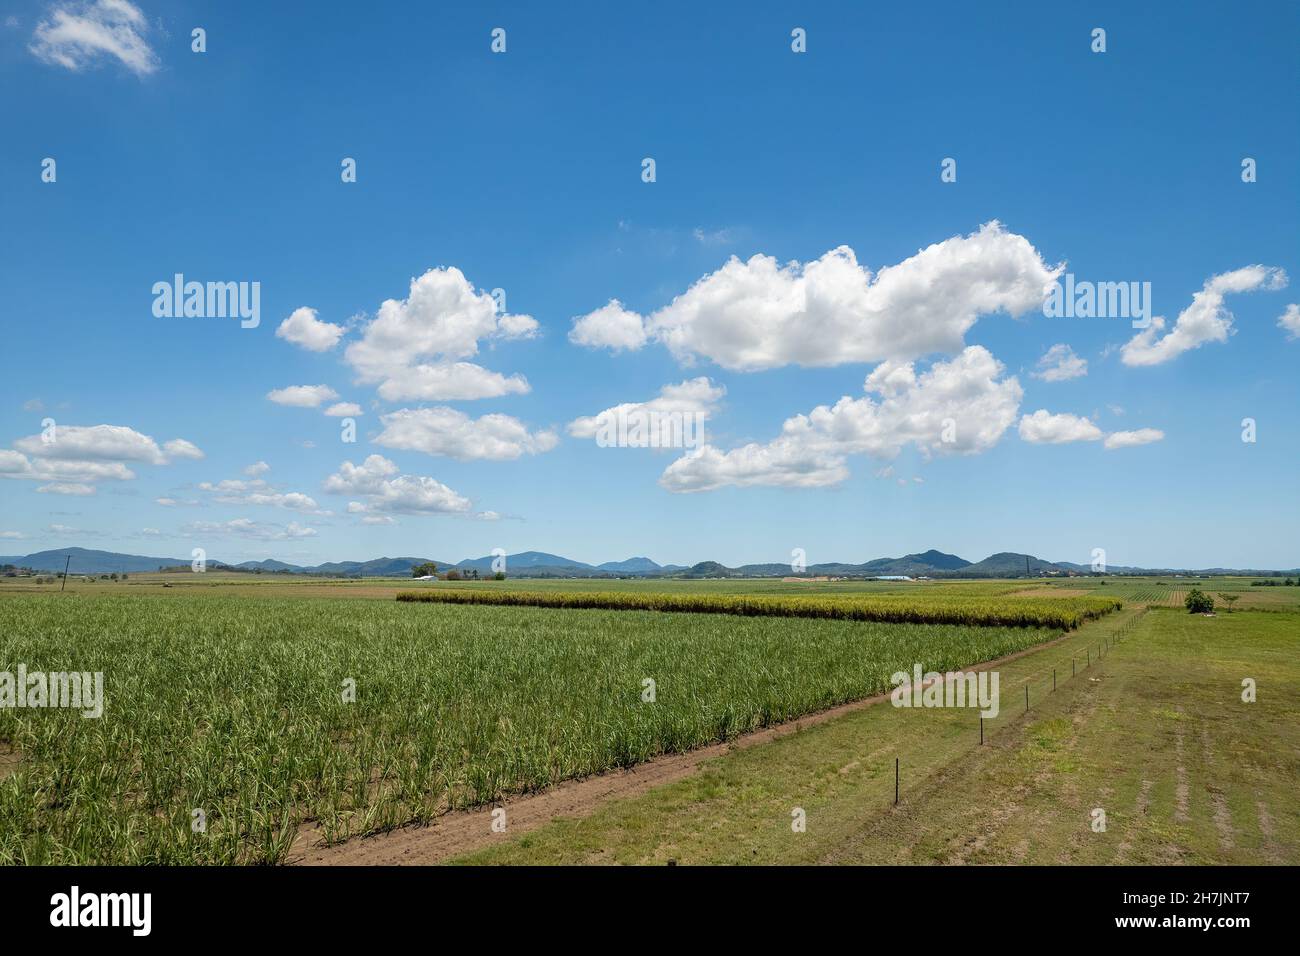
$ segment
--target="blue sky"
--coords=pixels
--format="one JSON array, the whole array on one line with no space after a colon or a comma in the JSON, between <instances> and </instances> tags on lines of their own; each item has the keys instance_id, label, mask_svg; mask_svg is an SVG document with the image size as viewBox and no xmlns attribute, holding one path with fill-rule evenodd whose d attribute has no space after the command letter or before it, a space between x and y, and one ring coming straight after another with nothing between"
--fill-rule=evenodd
<instances>
[{"instance_id":1,"label":"blue sky","mask_svg":"<svg viewBox=\"0 0 1300 956\"><path fill-rule=\"evenodd\" d=\"M199 546L221 561L273 556L298 563L411 554L444 560L537 548L596 563L642 553L664 563L782 561L802 547L810 561L854 561L935 547L975 560L1002 549L1085 563L1102 547L1112 565L1297 567L1300 524L1294 482L1300 439L1298 210L1297 6L1274 4L949 5L761 4L350 6L16 1L1 13L0 279L7 323L0 363L0 553L18 554L70 545L183 557ZM707 449L602 448L572 423L700 377L688 400L707 415ZM1128 317L1045 317L1040 282L1066 273L1094 282L1150 282L1153 311L1167 322L1141 342ZM153 286L179 273L199 281L260 283L260 321L155 316ZM329 387L318 406L280 404L267 394L302 385ZM356 442L342 442L337 403L356 403ZM505 290L505 312L483 311L490 290ZM298 342L276 330L300 309ZM192 28L207 30L207 52L191 52ZM356 159L357 182L340 181L343 158ZM792 52L792 29L806 29L807 53ZM1106 29L1106 52L1091 52L1093 28ZM956 182L940 181L943 159L956 159ZM1257 182L1242 182L1244 157L1256 160ZM495 27L506 30L506 52L490 51ZM1256 420L1256 442L1242 441L1242 419ZM41 181L44 158L56 160L56 182ZM461 362L458 387L438 385ZM951 417L957 441L935 434Z\"/></svg>"}]
</instances>

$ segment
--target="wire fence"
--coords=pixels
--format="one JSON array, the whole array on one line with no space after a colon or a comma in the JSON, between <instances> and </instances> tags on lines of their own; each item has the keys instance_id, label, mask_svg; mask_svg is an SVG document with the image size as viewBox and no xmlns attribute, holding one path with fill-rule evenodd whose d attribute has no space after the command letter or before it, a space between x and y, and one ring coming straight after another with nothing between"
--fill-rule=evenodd
<instances>
[{"instance_id":1,"label":"wire fence","mask_svg":"<svg viewBox=\"0 0 1300 956\"><path fill-rule=\"evenodd\" d=\"M1042 681L1045 686L1048 682L1047 671L1050 670L1050 693L1054 693L1060 683L1075 679L1082 673L1101 661L1110 653L1112 648L1126 640L1150 609L1143 605L1131 615L1102 635L1100 641L1091 639L1083 647L1084 655L1080 657L1077 644L1073 645L1072 652L1053 661L1051 666L1035 672L1011 685L1008 692L999 690L1000 700L1010 700L1016 691L1023 688L1024 694L1024 715L1032 709L1031 688L1036 681ZM895 785L894 806L900 803L901 758L895 757ZM985 719L981 714L978 718L979 728L979 743L982 747L991 733L986 735ZM1068 662L1069 674L1065 677L1065 667Z\"/></svg>"}]
</instances>

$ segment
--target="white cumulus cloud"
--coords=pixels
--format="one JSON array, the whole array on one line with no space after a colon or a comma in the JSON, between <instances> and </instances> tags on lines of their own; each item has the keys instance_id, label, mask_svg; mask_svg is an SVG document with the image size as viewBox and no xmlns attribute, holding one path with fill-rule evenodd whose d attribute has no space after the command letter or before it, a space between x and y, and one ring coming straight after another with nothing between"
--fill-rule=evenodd
<instances>
[{"instance_id":1,"label":"white cumulus cloud","mask_svg":"<svg viewBox=\"0 0 1300 956\"><path fill-rule=\"evenodd\" d=\"M104 425L91 426L56 425L48 436L40 434L21 438L13 443L15 448L30 455L46 458L93 460L139 461L154 464L165 464L168 457L153 438L126 426ZM193 453L203 454L191 443L175 438L166 446L181 451L180 457L194 457Z\"/></svg>"},{"instance_id":2,"label":"white cumulus cloud","mask_svg":"<svg viewBox=\"0 0 1300 956\"><path fill-rule=\"evenodd\" d=\"M850 477L843 455L807 447L787 438L779 438L766 444L752 443L724 452L710 445L705 445L688 453L671 464L660 478L660 485L672 492L681 493L715 490L726 486L747 487L753 486L820 487L838 484Z\"/></svg>"},{"instance_id":3,"label":"white cumulus cloud","mask_svg":"<svg viewBox=\"0 0 1300 956\"><path fill-rule=\"evenodd\" d=\"M842 398L833 406L819 406L809 413L787 419L779 436L768 443L753 443L725 452L708 444L674 461L661 476L660 485L673 492L707 491L725 486L776 485L808 488L836 484L848 478L847 455L864 454L881 459L894 459L907 444L916 447L923 456L980 453L994 446L1014 422L1023 390L1015 376L998 380L1005 368L982 346L969 346L950 361L936 362L919 376L912 363L883 362L867 376L863 389L880 397Z\"/></svg>"},{"instance_id":4,"label":"white cumulus cloud","mask_svg":"<svg viewBox=\"0 0 1300 956\"><path fill-rule=\"evenodd\" d=\"M258 540L284 541L317 536L316 529L291 521L287 525L259 522L246 518L240 518L225 522L193 522L181 527L182 533L190 537L205 538L233 536Z\"/></svg>"},{"instance_id":5,"label":"white cumulus cloud","mask_svg":"<svg viewBox=\"0 0 1300 956\"><path fill-rule=\"evenodd\" d=\"M379 396L388 401L475 399L529 391L528 382L521 376L504 376L463 360L477 354L482 340L531 338L539 326L531 316L499 313L492 295L475 289L458 268L433 268L411 282L406 300L385 299L374 319L365 326L361 339L348 346L344 358L355 369L359 383L377 385Z\"/></svg>"},{"instance_id":6,"label":"white cumulus cloud","mask_svg":"<svg viewBox=\"0 0 1300 956\"><path fill-rule=\"evenodd\" d=\"M71 459L29 457L19 452L0 449L0 477L39 481L66 480L89 482L104 480L133 480L137 475L120 461L87 461Z\"/></svg>"},{"instance_id":7,"label":"white cumulus cloud","mask_svg":"<svg viewBox=\"0 0 1300 956\"><path fill-rule=\"evenodd\" d=\"M1277 325L1288 333L1288 339L1293 340L1300 339L1300 304L1288 304L1282 315L1278 317Z\"/></svg>"},{"instance_id":8,"label":"white cumulus cloud","mask_svg":"<svg viewBox=\"0 0 1300 956\"><path fill-rule=\"evenodd\" d=\"M381 446L452 457L461 460L511 460L526 454L539 454L553 449L559 441L553 430L530 432L525 424L512 416L498 413L485 415L476 419L451 408L441 406L421 409L402 409L380 416L384 429L374 440Z\"/></svg>"},{"instance_id":9,"label":"white cumulus cloud","mask_svg":"<svg viewBox=\"0 0 1300 956\"><path fill-rule=\"evenodd\" d=\"M333 417L359 416L363 414L363 410L360 405L350 402L340 402L332 405L325 410L324 414Z\"/></svg>"},{"instance_id":10,"label":"white cumulus cloud","mask_svg":"<svg viewBox=\"0 0 1300 956\"><path fill-rule=\"evenodd\" d=\"M342 326L318 320L316 309L304 306L294 310L278 327L274 335L311 352L325 352L335 347L346 330Z\"/></svg>"},{"instance_id":11,"label":"white cumulus cloud","mask_svg":"<svg viewBox=\"0 0 1300 956\"><path fill-rule=\"evenodd\" d=\"M309 408L315 408L325 402L338 398L338 394L330 387L326 385L297 385L269 391L266 397L273 402L287 406Z\"/></svg>"},{"instance_id":12,"label":"white cumulus cloud","mask_svg":"<svg viewBox=\"0 0 1300 956\"><path fill-rule=\"evenodd\" d=\"M1066 413L1053 414L1044 409L1040 409L1029 415L1025 415L1021 418L1018 429L1020 438L1026 442L1056 444L1083 441L1095 441L1103 438L1103 431L1088 418Z\"/></svg>"},{"instance_id":13,"label":"white cumulus cloud","mask_svg":"<svg viewBox=\"0 0 1300 956\"><path fill-rule=\"evenodd\" d=\"M568 339L574 344L590 348L608 348L614 351L639 349L646 344L647 338L643 320L639 314L625 309L618 300L614 299L604 306L583 316L575 318Z\"/></svg>"},{"instance_id":14,"label":"white cumulus cloud","mask_svg":"<svg viewBox=\"0 0 1300 956\"><path fill-rule=\"evenodd\" d=\"M472 510L472 501L431 477L402 475L396 464L380 455L370 455L359 466L344 460L337 472L326 479L323 486L327 492L364 499L350 502L347 509L349 513L359 514L464 515Z\"/></svg>"},{"instance_id":15,"label":"white cumulus cloud","mask_svg":"<svg viewBox=\"0 0 1300 956\"><path fill-rule=\"evenodd\" d=\"M205 454L195 444L183 439L173 439L164 443L163 448L165 456L169 459L186 459L199 460L204 458Z\"/></svg>"},{"instance_id":16,"label":"white cumulus cloud","mask_svg":"<svg viewBox=\"0 0 1300 956\"><path fill-rule=\"evenodd\" d=\"M146 38L150 30L149 23L139 8L126 0L89 0L89 2L56 3L36 27L29 49L39 59L47 63L64 67L75 72L109 58L115 59L135 74L143 76L157 72L159 59Z\"/></svg>"},{"instance_id":17,"label":"white cumulus cloud","mask_svg":"<svg viewBox=\"0 0 1300 956\"><path fill-rule=\"evenodd\" d=\"M661 387L659 396L642 403L624 403L604 410L593 416L580 417L569 423L567 430L573 437L584 438L595 437L604 423L645 413L671 413L696 414L707 417L713 413L726 391L724 387L715 385L705 376Z\"/></svg>"},{"instance_id":18,"label":"white cumulus cloud","mask_svg":"<svg viewBox=\"0 0 1300 956\"><path fill-rule=\"evenodd\" d=\"M641 320L644 338L665 344L680 361L702 356L728 369L752 371L789 365L822 366L916 358L936 352L954 353L963 347L965 334L981 315L1003 311L1014 317L1041 306L1048 286L1060 275L1064 266L1048 267L1029 241L993 221L968 236L953 236L873 275L847 246L839 246L813 262L780 264L773 256L756 255L744 262L734 256L717 271L703 277L666 306ZM580 343L633 348L638 337L629 313L615 302L576 320L571 337Z\"/></svg>"},{"instance_id":19,"label":"white cumulus cloud","mask_svg":"<svg viewBox=\"0 0 1300 956\"><path fill-rule=\"evenodd\" d=\"M52 483L36 488L37 493L47 493L74 496L87 496L94 495L96 490L94 486L82 483Z\"/></svg>"},{"instance_id":20,"label":"white cumulus cloud","mask_svg":"<svg viewBox=\"0 0 1300 956\"><path fill-rule=\"evenodd\" d=\"M1192 303L1180 313L1172 329L1161 335L1166 323L1163 317L1154 317L1150 326L1138 333L1121 348L1121 361L1127 366L1151 366L1167 362L1186 352L1209 342L1224 343L1233 332L1234 315L1224 306L1225 295L1254 291L1260 289L1277 290L1287 286L1287 275L1281 268L1252 265L1211 277L1193 297Z\"/></svg>"},{"instance_id":21,"label":"white cumulus cloud","mask_svg":"<svg viewBox=\"0 0 1300 956\"><path fill-rule=\"evenodd\" d=\"M498 397L510 394L527 394L530 390L529 382L520 374L507 376L471 362L441 362L393 369L377 388L380 397L390 401L419 400L436 401L459 400L472 400Z\"/></svg>"},{"instance_id":22,"label":"white cumulus cloud","mask_svg":"<svg viewBox=\"0 0 1300 956\"><path fill-rule=\"evenodd\" d=\"M309 514L326 514L312 497L300 492L281 492L259 478L246 479L225 479L218 482L201 482L198 487L213 496L213 500L219 503L276 507Z\"/></svg>"},{"instance_id":23,"label":"white cumulus cloud","mask_svg":"<svg viewBox=\"0 0 1300 956\"><path fill-rule=\"evenodd\" d=\"M27 436L14 441L14 449L0 449L0 478L27 480L43 483L37 490L46 494L93 495L95 483L102 481L129 481L137 477L127 463L162 465L176 459L199 459L205 456L195 444L183 439L172 439L160 447L153 438L126 426L108 425L85 426L54 425L40 434Z\"/></svg>"},{"instance_id":24,"label":"white cumulus cloud","mask_svg":"<svg viewBox=\"0 0 1300 956\"><path fill-rule=\"evenodd\" d=\"M1113 432L1106 437L1104 444L1105 449L1114 449L1138 446L1160 441L1165 437L1164 432L1153 428L1143 428L1138 430Z\"/></svg>"},{"instance_id":25,"label":"white cumulus cloud","mask_svg":"<svg viewBox=\"0 0 1300 956\"><path fill-rule=\"evenodd\" d=\"M1076 355L1070 346L1064 343L1053 345L1038 361L1036 371L1032 373L1032 377L1048 382L1064 381L1084 376L1087 372L1087 361Z\"/></svg>"}]
</instances>

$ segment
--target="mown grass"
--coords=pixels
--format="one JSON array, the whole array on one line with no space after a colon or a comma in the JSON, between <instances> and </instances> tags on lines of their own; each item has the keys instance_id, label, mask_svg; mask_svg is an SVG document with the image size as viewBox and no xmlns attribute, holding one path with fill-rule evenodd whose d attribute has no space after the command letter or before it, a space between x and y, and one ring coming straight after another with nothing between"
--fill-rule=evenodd
<instances>
[{"instance_id":1,"label":"mown grass","mask_svg":"<svg viewBox=\"0 0 1300 956\"><path fill-rule=\"evenodd\" d=\"M1025 597L953 598L938 593L932 598L851 595L777 596L748 594L596 591L548 591L524 589L444 589L436 587L398 593L395 600L402 602L520 606L547 608L625 610L722 614L756 617L788 617L880 622L1015 627L1051 627L1069 629L1122 607L1122 601L1107 597Z\"/></svg>"},{"instance_id":2,"label":"mown grass","mask_svg":"<svg viewBox=\"0 0 1300 956\"><path fill-rule=\"evenodd\" d=\"M558 819L532 832L500 835L499 842L459 862L534 865L601 863L646 864L916 864L1147 865L1172 864L1300 864L1300 613L1236 613L1209 618L1160 608L1152 613L1118 618L1133 628L1086 670L1083 655L1113 633L1111 619L1086 625L1062 643L1000 665L1003 711L986 725L986 744L979 744L978 717L972 709L865 708L757 747L726 752L685 779L634 797L611 801L587 817ZM791 832L791 808L806 810L806 831ZM1251 704L1242 699L1242 679L1256 680L1259 694ZM1094 808L1105 809L1109 825L1103 833L1092 829ZM901 758L901 800L894 806L895 758ZM1021 683L1031 686L1032 709L1018 707ZM1072 677L1069 659L1077 655L1080 670ZM1054 691L1051 668L1061 671Z\"/></svg>"},{"instance_id":3,"label":"mown grass","mask_svg":"<svg viewBox=\"0 0 1300 956\"><path fill-rule=\"evenodd\" d=\"M67 710L0 709L0 752L7 754L0 782L0 863L246 863L282 861L301 823L316 819L330 838L382 829L575 777L687 749L885 690L896 670L954 668L1021 650L1057 635L1054 629L895 624L769 617L419 605L323 598L242 600L197 594L13 595L0 600L0 669L103 671L106 713L96 721ZM206 832L191 830L196 808L206 813ZM655 702L642 701L647 677L655 682ZM342 700L348 679L355 681L355 703Z\"/></svg>"}]
</instances>

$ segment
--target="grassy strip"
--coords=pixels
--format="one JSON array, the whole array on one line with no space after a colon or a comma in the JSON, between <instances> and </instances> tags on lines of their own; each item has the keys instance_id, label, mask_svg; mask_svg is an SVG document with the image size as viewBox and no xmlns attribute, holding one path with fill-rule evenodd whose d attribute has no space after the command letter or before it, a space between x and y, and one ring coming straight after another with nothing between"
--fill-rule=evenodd
<instances>
[{"instance_id":1,"label":"grassy strip","mask_svg":"<svg viewBox=\"0 0 1300 956\"><path fill-rule=\"evenodd\" d=\"M1107 597L1059 598L915 600L910 598L701 594L594 591L509 591L431 588L426 590L398 592L396 601L495 605L574 609L630 610L726 614L756 617L793 617L892 623L941 624L1010 627L1049 627L1070 629L1122 607L1122 601Z\"/></svg>"}]
</instances>

